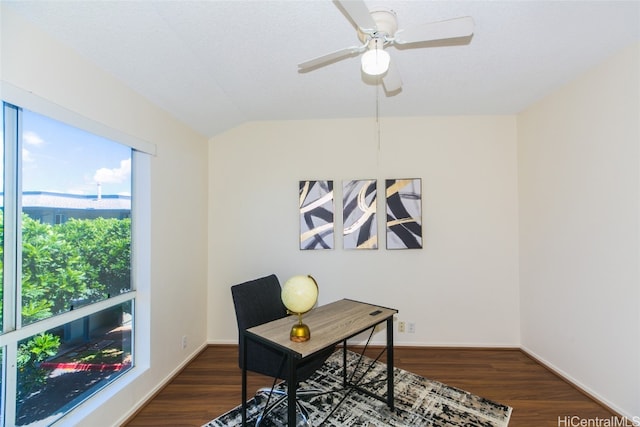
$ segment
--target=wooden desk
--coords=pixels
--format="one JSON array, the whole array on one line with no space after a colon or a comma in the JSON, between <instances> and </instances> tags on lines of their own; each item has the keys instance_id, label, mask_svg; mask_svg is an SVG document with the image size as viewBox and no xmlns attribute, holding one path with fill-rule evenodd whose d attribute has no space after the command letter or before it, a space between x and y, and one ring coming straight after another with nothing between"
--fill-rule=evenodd
<instances>
[{"instance_id":1,"label":"wooden desk","mask_svg":"<svg viewBox=\"0 0 640 427\"><path fill-rule=\"evenodd\" d=\"M247 355L247 340L254 340L280 350L287 359L287 385L295 385L297 381L296 377L297 365L304 359L322 350L343 342L344 354L346 358L347 340L373 327L386 321L387 341L386 345L387 357L387 396L386 403L392 410L394 405L393 376L393 317L398 311L396 310L347 299L343 299L314 309L303 316L303 322L308 325L311 331L311 340L304 342L292 342L289 337L291 328L297 320L297 316L290 316L248 329L241 334L244 341L243 366L246 367ZM288 388L288 426L296 426L296 390L294 386ZM247 391L247 375L246 368L242 369L242 425L246 427Z\"/></svg>"}]
</instances>

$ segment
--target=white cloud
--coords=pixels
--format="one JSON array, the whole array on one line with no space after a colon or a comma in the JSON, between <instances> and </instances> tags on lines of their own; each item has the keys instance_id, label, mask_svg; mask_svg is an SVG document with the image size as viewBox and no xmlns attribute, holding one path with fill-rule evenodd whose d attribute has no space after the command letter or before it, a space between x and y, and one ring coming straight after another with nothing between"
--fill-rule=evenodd
<instances>
[{"instance_id":1,"label":"white cloud","mask_svg":"<svg viewBox=\"0 0 640 427\"><path fill-rule=\"evenodd\" d=\"M32 131L25 131L27 132L23 132L23 141L24 143L29 145L38 146L44 143L44 140L36 133Z\"/></svg>"},{"instance_id":2,"label":"white cloud","mask_svg":"<svg viewBox=\"0 0 640 427\"><path fill-rule=\"evenodd\" d=\"M35 161L30 152L30 151L24 148L22 150L22 161L25 162L33 162Z\"/></svg>"},{"instance_id":3,"label":"white cloud","mask_svg":"<svg viewBox=\"0 0 640 427\"><path fill-rule=\"evenodd\" d=\"M38 146L43 145L45 141L36 133L32 131L25 131L22 136L24 144L22 150L22 162L34 162L35 160L31 154L31 151L24 147L27 145L32 146Z\"/></svg>"},{"instance_id":4,"label":"white cloud","mask_svg":"<svg viewBox=\"0 0 640 427\"><path fill-rule=\"evenodd\" d=\"M99 183L120 183L124 182L130 178L131 172L131 158L120 161L120 167L111 169L107 168L101 168L97 170L94 176L94 180Z\"/></svg>"}]
</instances>

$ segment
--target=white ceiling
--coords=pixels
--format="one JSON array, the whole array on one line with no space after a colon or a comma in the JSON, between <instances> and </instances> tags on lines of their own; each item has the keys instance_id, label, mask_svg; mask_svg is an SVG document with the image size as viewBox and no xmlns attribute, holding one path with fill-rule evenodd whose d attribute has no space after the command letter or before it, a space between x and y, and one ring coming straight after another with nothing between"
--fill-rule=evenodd
<instances>
[{"instance_id":1,"label":"white ceiling","mask_svg":"<svg viewBox=\"0 0 640 427\"><path fill-rule=\"evenodd\" d=\"M640 39L640 1L545 1L365 0L369 8L384 6L397 12L400 29L461 16L473 16L475 32L469 44L405 49L389 48L392 59L398 67L404 84L401 93L387 97L382 88L364 81L358 57L351 57L306 73L298 73L297 63L343 48L360 44L352 24L331 0L89 1L23 1L3 3L51 35L101 67L150 100L205 136L212 136L247 121L265 120L362 117L375 115L377 95L380 116L515 114L622 48Z\"/></svg>"}]
</instances>

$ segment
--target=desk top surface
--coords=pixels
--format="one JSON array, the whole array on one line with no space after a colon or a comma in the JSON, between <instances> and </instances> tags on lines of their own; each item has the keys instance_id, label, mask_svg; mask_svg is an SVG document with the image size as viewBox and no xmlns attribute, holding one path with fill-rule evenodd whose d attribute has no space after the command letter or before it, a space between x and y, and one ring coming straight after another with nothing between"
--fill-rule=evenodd
<instances>
[{"instance_id":1,"label":"desk top surface","mask_svg":"<svg viewBox=\"0 0 640 427\"><path fill-rule=\"evenodd\" d=\"M334 344L336 344L388 319L398 312L397 310L347 299L344 299L320 306L303 315L303 323L309 326L311 333L311 340L304 342L294 342L290 340L290 332L292 327L297 321L297 315L290 316L248 329L246 332L264 341L268 341L285 350L294 353L298 357L303 358Z\"/></svg>"}]
</instances>

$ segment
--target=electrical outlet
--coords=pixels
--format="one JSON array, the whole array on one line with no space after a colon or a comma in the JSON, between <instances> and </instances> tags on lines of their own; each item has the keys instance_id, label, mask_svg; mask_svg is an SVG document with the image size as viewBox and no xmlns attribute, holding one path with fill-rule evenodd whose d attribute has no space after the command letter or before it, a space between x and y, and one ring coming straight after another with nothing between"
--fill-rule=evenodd
<instances>
[{"instance_id":1,"label":"electrical outlet","mask_svg":"<svg viewBox=\"0 0 640 427\"><path fill-rule=\"evenodd\" d=\"M398 332L400 333L404 333L406 330L406 323L404 321L400 321L398 324Z\"/></svg>"},{"instance_id":2,"label":"electrical outlet","mask_svg":"<svg viewBox=\"0 0 640 427\"><path fill-rule=\"evenodd\" d=\"M182 337L181 346L182 344L182 349L186 349L187 345L187 337L188 336L184 335Z\"/></svg>"},{"instance_id":3,"label":"electrical outlet","mask_svg":"<svg viewBox=\"0 0 640 427\"><path fill-rule=\"evenodd\" d=\"M413 322L409 322L408 325L408 333L415 333L416 329L416 324Z\"/></svg>"}]
</instances>

